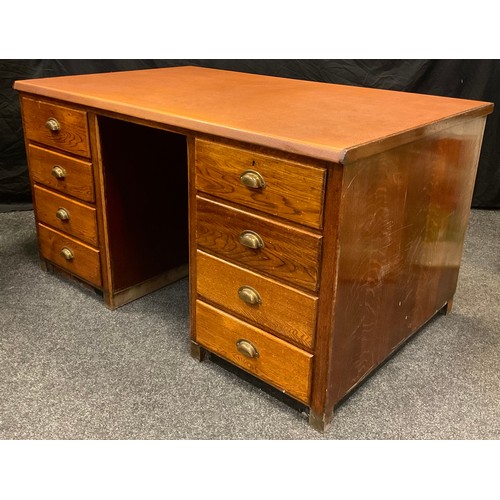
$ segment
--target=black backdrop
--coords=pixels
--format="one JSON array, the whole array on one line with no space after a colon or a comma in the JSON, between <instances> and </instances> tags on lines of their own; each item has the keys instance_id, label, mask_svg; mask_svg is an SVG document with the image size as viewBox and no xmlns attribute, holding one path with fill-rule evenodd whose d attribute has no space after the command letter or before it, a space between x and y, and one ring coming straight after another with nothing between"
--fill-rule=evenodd
<instances>
[{"instance_id":1,"label":"black backdrop","mask_svg":"<svg viewBox=\"0 0 500 500\"><path fill-rule=\"evenodd\" d=\"M472 203L473 208L500 208L500 60L272 60L204 60L200 59L154 60L101 60L0 60L0 204L4 207L17 207L21 204L29 204L31 200L18 97L12 86L15 80L53 76L188 65L194 65L308 80L414 92L494 102L496 106L493 114L488 117Z\"/></svg>"}]
</instances>

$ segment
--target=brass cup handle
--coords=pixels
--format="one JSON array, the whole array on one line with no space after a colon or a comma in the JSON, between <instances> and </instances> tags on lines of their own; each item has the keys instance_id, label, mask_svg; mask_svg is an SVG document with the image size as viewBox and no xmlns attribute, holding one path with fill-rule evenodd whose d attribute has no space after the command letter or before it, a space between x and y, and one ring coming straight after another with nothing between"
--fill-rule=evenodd
<instances>
[{"instance_id":1,"label":"brass cup handle","mask_svg":"<svg viewBox=\"0 0 500 500\"><path fill-rule=\"evenodd\" d=\"M251 189L263 189L265 186L265 181L263 177L259 172L252 170L245 170L240 176L240 182L245 186Z\"/></svg>"},{"instance_id":2,"label":"brass cup handle","mask_svg":"<svg viewBox=\"0 0 500 500\"><path fill-rule=\"evenodd\" d=\"M236 342L236 345L238 352L249 358L258 358L259 354L255 346L250 342L244 339L241 339Z\"/></svg>"},{"instance_id":3,"label":"brass cup handle","mask_svg":"<svg viewBox=\"0 0 500 500\"><path fill-rule=\"evenodd\" d=\"M66 173L65 169L57 165L54 165L51 171L52 176L53 176L58 179L62 179L66 177Z\"/></svg>"},{"instance_id":4,"label":"brass cup handle","mask_svg":"<svg viewBox=\"0 0 500 500\"><path fill-rule=\"evenodd\" d=\"M62 221L66 221L70 219L70 215L68 211L64 208L59 208L56 213L56 217L60 220Z\"/></svg>"},{"instance_id":5,"label":"brass cup handle","mask_svg":"<svg viewBox=\"0 0 500 500\"><path fill-rule=\"evenodd\" d=\"M252 305L257 305L262 303L262 299L259 293L254 288L247 285L243 285L238 290L238 295L241 300L247 304Z\"/></svg>"},{"instance_id":6,"label":"brass cup handle","mask_svg":"<svg viewBox=\"0 0 500 500\"><path fill-rule=\"evenodd\" d=\"M60 254L62 257L68 261L70 261L74 258L74 254L73 253L69 248L65 247L61 250Z\"/></svg>"},{"instance_id":7,"label":"brass cup handle","mask_svg":"<svg viewBox=\"0 0 500 500\"><path fill-rule=\"evenodd\" d=\"M244 246L253 249L259 249L264 247L264 242L261 236L253 231L247 230L242 232L239 236L239 242Z\"/></svg>"},{"instance_id":8,"label":"brass cup handle","mask_svg":"<svg viewBox=\"0 0 500 500\"><path fill-rule=\"evenodd\" d=\"M49 118L46 122L44 126L52 132L56 132L60 131L61 128L60 124L57 119L53 118Z\"/></svg>"}]
</instances>

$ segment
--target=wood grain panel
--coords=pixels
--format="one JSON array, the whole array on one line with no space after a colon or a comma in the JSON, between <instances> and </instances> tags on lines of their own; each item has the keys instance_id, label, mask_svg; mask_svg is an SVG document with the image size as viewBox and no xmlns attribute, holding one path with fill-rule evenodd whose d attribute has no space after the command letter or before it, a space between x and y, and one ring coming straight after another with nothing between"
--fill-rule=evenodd
<instances>
[{"instance_id":1,"label":"wood grain panel","mask_svg":"<svg viewBox=\"0 0 500 500\"><path fill-rule=\"evenodd\" d=\"M331 164L328 170L325 203L325 222L323 236L323 247L321 267L321 284L318 305L318 317L316 329L315 348L315 360L314 364L309 417L310 424L318 430L325 431L331 423L334 405L333 396L333 386L330 376L332 369L333 334L332 329L337 289L336 285L338 270L338 228L342 181L344 167L337 164Z\"/></svg>"},{"instance_id":2,"label":"wood grain panel","mask_svg":"<svg viewBox=\"0 0 500 500\"><path fill-rule=\"evenodd\" d=\"M64 193L89 202L95 202L94 182L92 164L89 162L79 160L30 144L28 147L28 156L30 172L33 181L40 183ZM66 174L63 178L56 178L51 174L53 166L59 166L65 170Z\"/></svg>"},{"instance_id":3,"label":"wood grain panel","mask_svg":"<svg viewBox=\"0 0 500 500\"><path fill-rule=\"evenodd\" d=\"M49 102L23 97L22 102L23 123L26 137L30 140L60 149L64 151L86 157L90 157L90 151L88 130L87 123L87 115L85 111L74 109ZM44 125L49 118L54 118L59 122L61 127L59 131L52 132Z\"/></svg>"},{"instance_id":4,"label":"wood grain panel","mask_svg":"<svg viewBox=\"0 0 500 500\"><path fill-rule=\"evenodd\" d=\"M322 237L316 234L308 232L265 218L213 201L197 196L197 227L196 232L197 242L199 246L219 255L298 286L315 291L318 285L318 272ZM248 229L256 232L263 238L264 247L260 249L253 249L243 246L239 241L240 234Z\"/></svg>"},{"instance_id":5,"label":"wood grain panel","mask_svg":"<svg viewBox=\"0 0 500 500\"><path fill-rule=\"evenodd\" d=\"M97 221L95 208L78 202L50 191L40 186L34 185L34 193L36 204L36 213L38 220L58 230L66 233L94 246L98 246ZM69 215L69 220L61 220L56 217L56 212L61 208L65 209Z\"/></svg>"},{"instance_id":6,"label":"wood grain panel","mask_svg":"<svg viewBox=\"0 0 500 500\"><path fill-rule=\"evenodd\" d=\"M197 251L197 293L209 301L229 310L233 313L276 333L284 338L309 349L313 348L316 321L317 297L305 293L202 252ZM243 285L250 286L257 291L263 301L259 304L251 305L242 301L238 295L238 289Z\"/></svg>"},{"instance_id":7,"label":"wood grain panel","mask_svg":"<svg viewBox=\"0 0 500 500\"><path fill-rule=\"evenodd\" d=\"M466 121L441 133L360 161L345 169L339 232L339 258L336 300L334 318L334 357L330 383L334 386L335 400L339 400L402 343L452 299L455 291L484 123L484 119Z\"/></svg>"},{"instance_id":8,"label":"wood grain panel","mask_svg":"<svg viewBox=\"0 0 500 500\"><path fill-rule=\"evenodd\" d=\"M270 214L319 229L322 225L323 202L325 175L325 169L303 164L286 161L279 158L265 155L249 150L201 140L196 140L196 188L207 193L266 212ZM263 176L265 187L257 189L245 187L240 180L240 176L247 170L254 170Z\"/></svg>"},{"instance_id":9,"label":"wood grain panel","mask_svg":"<svg viewBox=\"0 0 500 500\"><path fill-rule=\"evenodd\" d=\"M307 404L309 400L311 368L313 356L263 331L200 301L196 301L197 321L196 341L206 348L274 386L297 399ZM236 342L241 339L247 340L252 343L258 351L258 358L249 358L239 352L236 347Z\"/></svg>"},{"instance_id":10,"label":"wood grain panel","mask_svg":"<svg viewBox=\"0 0 500 500\"><path fill-rule=\"evenodd\" d=\"M101 287L101 277L100 258L99 251L72 238L48 227L43 224L39 223L38 228L39 243L41 256L67 271L98 287ZM62 248L68 248L73 252L74 258L68 261L61 254Z\"/></svg>"},{"instance_id":11,"label":"wood grain panel","mask_svg":"<svg viewBox=\"0 0 500 500\"><path fill-rule=\"evenodd\" d=\"M103 178L103 202L107 227L110 270L113 290L117 291L126 289L165 273L170 269L181 268L189 261L188 248L187 149L185 136L106 117L98 117L100 139L101 167Z\"/></svg>"}]
</instances>

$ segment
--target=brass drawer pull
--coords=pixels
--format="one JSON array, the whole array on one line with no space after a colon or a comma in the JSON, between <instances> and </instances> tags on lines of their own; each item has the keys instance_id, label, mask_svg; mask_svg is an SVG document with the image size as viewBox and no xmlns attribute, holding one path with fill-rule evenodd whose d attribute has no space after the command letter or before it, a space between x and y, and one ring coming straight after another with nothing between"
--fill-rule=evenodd
<instances>
[{"instance_id":1,"label":"brass drawer pull","mask_svg":"<svg viewBox=\"0 0 500 500\"><path fill-rule=\"evenodd\" d=\"M262 299L259 293L254 288L247 285L243 285L238 290L238 295L241 300L247 304L252 305L257 305L262 303Z\"/></svg>"},{"instance_id":2,"label":"brass drawer pull","mask_svg":"<svg viewBox=\"0 0 500 500\"><path fill-rule=\"evenodd\" d=\"M252 189L263 189L265 186L265 181L263 177L259 172L252 170L246 170L241 174L240 179L241 183L245 186Z\"/></svg>"},{"instance_id":3,"label":"brass drawer pull","mask_svg":"<svg viewBox=\"0 0 500 500\"><path fill-rule=\"evenodd\" d=\"M255 346L250 342L246 340L242 339L241 339L236 342L236 345L238 352L249 358L255 358L259 357L259 354Z\"/></svg>"},{"instance_id":4,"label":"brass drawer pull","mask_svg":"<svg viewBox=\"0 0 500 500\"><path fill-rule=\"evenodd\" d=\"M62 221L66 221L70 219L70 215L68 211L64 208L59 208L56 213L56 217L60 220Z\"/></svg>"},{"instance_id":5,"label":"brass drawer pull","mask_svg":"<svg viewBox=\"0 0 500 500\"><path fill-rule=\"evenodd\" d=\"M58 132L61 128L60 124L57 119L53 118L49 118L46 122L45 124L46 128L50 130L52 132Z\"/></svg>"},{"instance_id":6,"label":"brass drawer pull","mask_svg":"<svg viewBox=\"0 0 500 500\"><path fill-rule=\"evenodd\" d=\"M58 179L62 179L66 177L66 173L65 169L57 165L54 165L51 171L51 173L54 177Z\"/></svg>"},{"instance_id":7,"label":"brass drawer pull","mask_svg":"<svg viewBox=\"0 0 500 500\"><path fill-rule=\"evenodd\" d=\"M243 246L254 249L259 249L264 247L264 242L260 235L253 231L247 230L241 233L239 237L239 241Z\"/></svg>"},{"instance_id":8,"label":"brass drawer pull","mask_svg":"<svg viewBox=\"0 0 500 500\"><path fill-rule=\"evenodd\" d=\"M61 250L60 254L62 257L68 261L69 261L73 260L74 256L73 252L69 249L69 248L65 247Z\"/></svg>"}]
</instances>

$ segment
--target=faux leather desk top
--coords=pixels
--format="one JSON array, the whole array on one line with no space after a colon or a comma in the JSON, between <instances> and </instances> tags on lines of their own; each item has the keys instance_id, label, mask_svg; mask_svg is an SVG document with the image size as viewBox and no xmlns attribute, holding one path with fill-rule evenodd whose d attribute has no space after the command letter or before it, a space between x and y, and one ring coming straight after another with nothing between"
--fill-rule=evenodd
<instances>
[{"instance_id":1,"label":"faux leather desk top","mask_svg":"<svg viewBox=\"0 0 500 500\"><path fill-rule=\"evenodd\" d=\"M419 135L449 126L455 119L468 115L486 115L492 111L494 105L483 102L281 78L196 67L185 66L169 68L59 77L19 81L13 86L16 90L71 102L98 109L122 114L199 132L207 133L336 162L344 163L405 143Z\"/></svg>"}]
</instances>

